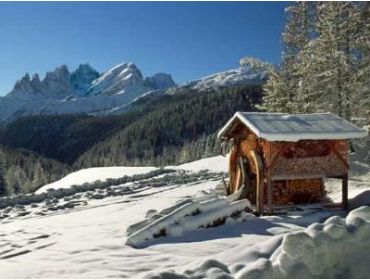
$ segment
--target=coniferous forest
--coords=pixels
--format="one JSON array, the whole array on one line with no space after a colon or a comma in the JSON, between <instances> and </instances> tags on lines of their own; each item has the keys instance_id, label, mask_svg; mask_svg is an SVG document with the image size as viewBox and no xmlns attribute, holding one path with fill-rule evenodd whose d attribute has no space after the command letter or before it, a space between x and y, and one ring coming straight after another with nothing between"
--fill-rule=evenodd
<instances>
[{"instance_id":1,"label":"coniferous forest","mask_svg":"<svg viewBox=\"0 0 370 280\"><path fill-rule=\"evenodd\" d=\"M370 119L370 2L350 2L344 1L342 2L298 2L286 9L286 22L282 36L283 51L281 64L276 70L272 72L268 81L265 86L265 92L262 109L267 110L292 113L332 112L349 120L357 118Z\"/></svg>"}]
</instances>

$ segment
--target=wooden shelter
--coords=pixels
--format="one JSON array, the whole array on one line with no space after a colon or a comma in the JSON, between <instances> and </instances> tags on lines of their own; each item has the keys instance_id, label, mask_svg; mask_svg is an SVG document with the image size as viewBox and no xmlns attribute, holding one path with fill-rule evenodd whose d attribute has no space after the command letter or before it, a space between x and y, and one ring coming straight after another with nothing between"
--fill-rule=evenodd
<instances>
[{"instance_id":1,"label":"wooden shelter","mask_svg":"<svg viewBox=\"0 0 370 280\"><path fill-rule=\"evenodd\" d=\"M347 209L348 197L348 177L349 163L348 159L349 139L365 137L368 132L343 119L331 113L315 114L298 114L237 112L218 133L218 137L224 142L231 141L232 145L229 161L229 171L230 179L227 189L228 195L240 191L242 198L247 198L255 205L257 214L273 214L273 205L280 205L322 202L326 199L323 178L338 178L342 180L342 207Z\"/></svg>"}]
</instances>

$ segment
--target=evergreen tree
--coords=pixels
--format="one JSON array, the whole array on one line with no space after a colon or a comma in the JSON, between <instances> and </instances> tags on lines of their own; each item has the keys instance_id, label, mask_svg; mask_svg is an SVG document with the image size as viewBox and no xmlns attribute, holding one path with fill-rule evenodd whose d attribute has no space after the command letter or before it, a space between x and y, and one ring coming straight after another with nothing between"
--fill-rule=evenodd
<instances>
[{"instance_id":1,"label":"evergreen tree","mask_svg":"<svg viewBox=\"0 0 370 280\"><path fill-rule=\"evenodd\" d=\"M359 116L367 117L367 118L370 123L370 2L361 2L355 4L356 8L352 18L355 22L356 30L354 37L355 46L357 53L357 57L359 57L358 70L356 77L355 83L355 87L358 92L354 99L354 111L359 113Z\"/></svg>"},{"instance_id":2,"label":"evergreen tree","mask_svg":"<svg viewBox=\"0 0 370 280\"><path fill-rule=\"evenodd\" d=\"M310 71L316 74L311 78L316 81L316 87L310 90L320 91L319 92L323 98L316 103L331 105L331 110L341 116L350 119L351 117L351 99L353 91L353 85L355 74L354 60L352 55L354 50L355 22L351 17L355 11L352 2L320 2L317 7L317 29L319 33L316 44L312 44L311 48L314 48L313 55L309 56L311 63L315 67L314 71Z\"/></svg>"},{"instance_id":3,"label":"evergreen tree","mask_svg":"<svg viewBox=\"0 0 370 280\"><path fill-rule=\"evenodd\" d=\"M35 166L33 182L32 180L32 186L33 190L35 190L41 186L47 183L48 181L43 168L40 162L38 161Z\"/></svg>"},{"instance_id":4,"label":"evergreen tree","mask_svg":"<svg viewBox=\"0 0 370 280\"><path fill-rule=\"evenodd\" d=\"M297 3L288 7L285 11L287 15L287 19L282 36L283 49L282 62L280 68L276 71L272 71L268 81L264 88L265 93L262 107L264 110L293 113L300 110L301 103L297 98L302 74L298 67L299 63L298 59L298 55L307 45L314 33L313 23L314 21L314 12L313 4L308 2L297 2Z\"/></svg>"}]
</instances>

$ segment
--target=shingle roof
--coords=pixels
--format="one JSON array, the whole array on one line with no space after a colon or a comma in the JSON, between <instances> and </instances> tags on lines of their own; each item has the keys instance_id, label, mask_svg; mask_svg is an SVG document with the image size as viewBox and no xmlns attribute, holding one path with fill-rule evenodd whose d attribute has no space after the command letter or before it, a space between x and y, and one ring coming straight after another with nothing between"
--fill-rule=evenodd
<instances>
[{"instance_id":1,"label":"shingle roof","mask_svg":"<svg viewBox=\"0 0 370 280\"><path fill-rule=\"evenodd\" d=\"M336 115L329 113L303 114L270 113L248 112L236 112L235 114L218 133L218 138L227 138L225 135L231 127L234 122L238 120L245 125L259 137L271 141L285 141L294 142L302 140L344 139L361 138L367 136L367 131L356 126L350 122Z\"/></svg>"}]
</instances>

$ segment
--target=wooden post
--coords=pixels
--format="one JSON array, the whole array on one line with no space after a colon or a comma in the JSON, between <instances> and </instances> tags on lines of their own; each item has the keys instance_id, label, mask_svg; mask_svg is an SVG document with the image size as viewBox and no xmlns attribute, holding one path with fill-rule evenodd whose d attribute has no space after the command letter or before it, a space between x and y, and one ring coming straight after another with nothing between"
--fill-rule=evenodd
<instances>
[{"instance_id":1,"label":"wooden post","mask_svg":"<svg viewBox=\"0 0 370 280\"><path fill-rule=\"evenodd\" d=\"M347 174L342 177L342 208L345 210L349 209L348 208L348 174Z\"/></svg>"},{"instance_id":2,"label":"wooden post","mask_svg":"<svg viewBox=\"0 0 370 280\"><path fill-rule=\"evenodd\" d=\"M268 214L271 215L273 214L273 209L272 192L272 184L270 175L268 173L267 178L267 202Z\"/></svg>"}]
</instances>

